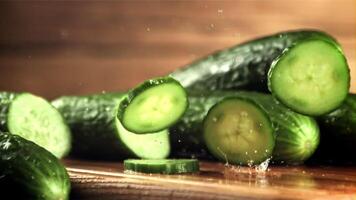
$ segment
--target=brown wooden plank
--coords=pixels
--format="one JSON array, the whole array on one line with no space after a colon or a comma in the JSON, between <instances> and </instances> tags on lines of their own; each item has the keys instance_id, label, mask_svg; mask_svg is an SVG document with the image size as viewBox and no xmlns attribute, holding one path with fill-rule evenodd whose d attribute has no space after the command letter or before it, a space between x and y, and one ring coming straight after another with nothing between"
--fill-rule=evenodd
<instances>
[{"instance_id":1,"label":"brown wooden plank","mask_svg":"<svg viewBox=\"0 0 356 200\"><path fill-rule=\"evenodd\" d=\"M265 172L259 172L254 169L243 167L238 167L227 166L221 163L200 162L201 170L200 174L184 175L127 174L123 172L123 168L122 163L118 162L105 163L74 160L66 160L65 163L70 174L73 189L72 193L73 199L158 199L268 199L351 199L356 197L356 176L354 167L288 167L272 166Z\"/></svg>"}]
</instances>

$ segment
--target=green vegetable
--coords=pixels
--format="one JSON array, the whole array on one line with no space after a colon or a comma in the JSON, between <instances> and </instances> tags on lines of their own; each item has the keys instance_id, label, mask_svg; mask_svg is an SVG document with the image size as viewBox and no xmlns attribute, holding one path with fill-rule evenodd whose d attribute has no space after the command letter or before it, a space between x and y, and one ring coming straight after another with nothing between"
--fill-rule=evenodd
<instances>
[{"instance_id":1,"label":"green vegetable","mask_svg":"<svg viewBox=\"0 0 356 200\"><path fill-rule=\"evenodd\" d=\"M164 77L146 81L129 92L127 96L120 103L118 114L118 118L124 127L128 130L135 133L147 133L160 131L168 128L173 124L177 122L184 113L188 105L187 95L184 88L175 79L168 77Z\"/></svg>"},{"instance_id":2,"label":"green vegetable","mask_svg":"<svg viewBox=\"0 0 356 200\"><path fill-rule=\"evenodd\" d=\"M69 177L66 170L56 157L46 150L32 142L14 134L4 133L0 133L0 188L1 196L5 198L16 199L27 199L50 200L64 200L69 199L70 185Z\"/></svg>"},{"instance_id":3,"label":"green vegetable","mask_svg":"<svg viewBox=\"0 0 356 200\"><path fill-rule=\"evenodd\" d=\"M272 65L268 75L269 87L272 93L283 103L297 112L309 115L318 116L325 114L335 109L342 104L348 93L350 82L350 77L348 65L344 56L339 46L331 42L321 39L308 39L296 43L275 60Z\"/></svg>"},{"instance_id":4,"label":"green vegetable","mask_svg":"<svg viewBox=\"0 0 356 200\"><path fill-rule=\"evenodd\" d=\"M309 30L300 30L296 31L283 32L246 42L212 54L180 69L170 75L181 82L183 86L190 90L197 90L201 91L212 90L228 90L235 89L268 92L267 76L269 80L269 87L274 95L286 105L299 112L310 115L321 115L337 108L346 97L349 87L349 82L350 78L349 71L345 58L337 41L325 33L319 31ZM270 68L273 61L273 66L270 70Z\"/></svg>"},{"instance_id":5,"label":"green vegetable","mask_svg":"<svg viewBox=\"0 0 356 200\"><path fill-rule=\"evenodd\" d=\"M147 173L152 173L171 174L192 173L200 171L199 170L199 164L198 160L194 159L170 159L148 160L128 159L124 161L124 167L125 171L129 171Z\"/></svg>"},{"instance_id":6,"label":"green vegetable","mask_svg":"<svg viewBox=\"0 0 356 200\"><path fill-rule=\"evenodd\" d=\"M255 103L267 114L269 119L272 123L274 132L276 137L272 160L279 163L296 164L302 163L312 155L316 149L319 143L319 129L314 119L310 117L299 114L292 111L278 102L270 95L263 94L252 92L215 91L210 93L203 94L194 92L189 96L190 105L186 113L183 117L181 121L171 128L170 132L173 154L179 157L186 157L190 155L197 157L207 157L206 147L203 135L203 120L206 114L211 107L218 102L224 99L235 97L246 99ZM221 130L227 130L224 126Z\"/></svg>"},{"instance_id":7,"label":"green vegetable","mask_svg":"<svg viewBox=\"0 0 356 200\"><path fill-rule=\"evenodd\" d=\"M211 90L242 89L249 89L259 91L268 91L267 84L267 73L272 62L286 49L292 46L296 42L302 39L314 37L317 38L323 38L330 41L336 42L333 38L325 33L319 31L309 30L296 30L298 31L283 32L248 41L214 53L198 60L172 73L171 76L177 80L185 87L190 90L198 90L202 91Z\"/></svg>"},{"instance_id":8,"label":"green vegetable","mask_svg":"<svg viewBox=\"0 0 356 200\"><path fill-rule=\"evenodd\" d=\"M59 112L48 102L42 98L28 93L20 93L0 92L0 131L6 132L10 132L13 134L18 135L28 140L32 141L46 149L52 153L57 157L60 158L64 156L69 152L71 145L71 137L68 126L67 126Z\"/></svg>"},{"instance_id":9,"label":"green vegetable","mask_svg":"<svg viewBox=\"0 0 356 200\"><path fill-rule=\"evenodd\" d=\"M164 158L168 156L170 149L168 130L165 130L149 134L137 134L130 132L123 127L117 117L117 110L122 98L125 94L115 93L117 94L107 94L84 96L68 96L62 97L52 102L55 107L62 113L66 121L69 125L71 129L73 137L73 156L95 159L122 159L136 157L140 158L155 159Z\"/></svg>"},{"instance_id":10,"label":"green vegetable","mask_svg":"<svg viewBox=\"0 0 356 200\"><path fill-rule=\"evenodd\" d=\"M232 98L227 98L214 105L209 111L203 122L203 135L204 141L210 153L220 160L228 162L233 164L248 165L260 164L271 156L275 143L272 124L266 113L257 105L251 101L241 98L234 97Z\"/></svg>"}]
</instances>

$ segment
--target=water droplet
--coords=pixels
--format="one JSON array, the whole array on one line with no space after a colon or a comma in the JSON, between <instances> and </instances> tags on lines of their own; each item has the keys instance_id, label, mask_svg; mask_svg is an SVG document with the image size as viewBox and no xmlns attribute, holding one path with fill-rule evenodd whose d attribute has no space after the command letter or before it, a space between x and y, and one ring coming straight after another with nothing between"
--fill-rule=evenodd
<instances>
[{"instance_id":1,"label":"water droplet","mask_svg":"<svg viewBox=\"0 0 356 200\"><path fill-rule=\"evenodd\" d=\"M223 13L223 9L219 9L217 10L218 14L222 14Z\"/></svg>"},{"instance_id":2,"label":"water droplet","mask_svg":"<svg viewBox=\"0 0 356 200\"><path fill-rule=\"evenodd\" d=\"M147 32L150 32L151 30L148 26L146 29Z\"/></svg>"}]
</instances>

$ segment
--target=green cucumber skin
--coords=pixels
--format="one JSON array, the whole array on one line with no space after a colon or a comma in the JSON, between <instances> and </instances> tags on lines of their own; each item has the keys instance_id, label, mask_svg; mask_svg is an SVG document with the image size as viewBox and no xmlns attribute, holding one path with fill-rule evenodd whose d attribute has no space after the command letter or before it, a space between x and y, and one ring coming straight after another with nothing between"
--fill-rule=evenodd
<instances>
[{"instance_id":1,"label":"green cucumber skin","mask_svg":"<svg viewBox=\"0 0 356 200\"><path fill-rule=\"evenodd\" d=\"M195 157L211 159L211 157L207 152L203 139L203 120L210 108L218 102L226 98L237 97L246 98L253 101L263 108L270 117L276 136L276 141L273 153L272 161L279 163L294 164L298 164L302 163L311 156L318 144L319 138L319 130L316 122L313 118L296 113L292 111L275 100L272 96L253 92L216 91L208 94L201 94L192 91L189 97L190 106L180 122L170 129L170 135L173 152L173 155L180 157ZM310 154L305 157L291 154L284 153L293 148L287 142L296 138L289 135L302 134L302 132L295 132L295 128L303 124L311 124L311 128L316 132L316 143L311 150Z\"/></svg>"},{"instance_id":2,"label":"green cucumber skin","mask_svg":"<svg viewBox=\"0 0 356 200\"><path fill-rule=\"evenodd\" d=\"M296 30L298 31L283 32L257 39L246 42L221 51L216 52L208 56L194 62L172 73L171 76L180 82L185 88L192 90L221 90L238 89L259 91L264 92L268 92L267 79L267 73L273 60L279 56L284 50L290 47L300 40L317 37L317 38L324 39L339 46L335 39L323 32L314 30Z\"/></svg>"},{"instance_id":3,"label":"green cucumber skin","mask_svg":"<svg viewBox=\"0 0 356 200\"><path fill-rule=\"evenodd\" d=\"M7 133L0 133L0 192L3 197L11 197L11 199L27 199L50 200L64 200L69 199L70 185L69 175L64 167L56 157L46 150L32 142L22 138L19 136Z\"/></svg>"},{"instance_id":4,"label":"green cucumber skin","mask_svg":"<svg viewBox=\"0 0 356 200\"><path fill-rule=\"evenodd\" d=\"M172 83L182 87L181 83L174 79L175 78L167 77L162 77L154 79L148 80L144 82L132 90L127 93L127 95L125 95L120 103L118 110L117 118L122 122L123 127L130 131L137 133L147 133L145 132L140 132L137 130L130 130L129 127L125 126L125 123L123 123L124 114L126 109L130 103L131 102L133 101L136 96L150 88L159 85L168 83ZM168 124L164 127L159 128L161 129L152 130L149 132L154 132L161 131L168 128L174 124L175 122ZM188 106L188 101L186 104L185 110L186 110Z\"/></svg>"},{"instance_id":5,"label":"green cucumber skin","mask_svg":"<svg viewBox=\"0 0 356 200\"><path fill-rule=\"evenodd\" d=\"M174 162L160 165L154 165L138 163L136 161L140 162L143 160L137 160L129 159L124 161L124 167L125 171L129 172L150 173L171 174L193 173L199 172L199 164L198 160L194 159L173 159L157 160L156 161L160 162L161 161ZM155 160L147 160L151 162L155 161Z\"/></svg>"},{"instance_id":6,"label":"green cucumber skin","mask_svg":"<svg viewBox=\"0 0 356 200\"><path fill-rule=\"evenodd\" d=\"M352 156L349 155L355 150L356 138L356 94L349 94L343 104L337 109L327 114L317 118L321 131L321 137L320 146L317 151L315 156L312 157L313 161L326 162L336 164L335 162L344 163L355 163L356 159Z\"/></svg>"},{"instance_id":7,"label":"green cucumber skin","mask_svg":"<svg viewBox=\"0 0 356 200\"><path fill-rule=\"evenodd\" d=\"M10 131L8 129L7 123L7 119L9 110L11 103L16 97L18 95L17 93L7 92L0 92L0 131L6 132Z\"/></svg>"},{"instance_id":8,"label":"green cucumber skin","mask_svg":"<svg viewBox=\"0 0 356 200\"><path fill-rule=\"evenodd\" d=\"M121 100L123 93L118 93L116 94L95 95L81 96L63 96L51 102L62 114L71 129L73 139L72 140L72 150L71 154L75 156L94 159L121 159L127 157L133 156L129 149L117 138L117 130L115 122L117 107Z\"/></svg>"}]
</instances>

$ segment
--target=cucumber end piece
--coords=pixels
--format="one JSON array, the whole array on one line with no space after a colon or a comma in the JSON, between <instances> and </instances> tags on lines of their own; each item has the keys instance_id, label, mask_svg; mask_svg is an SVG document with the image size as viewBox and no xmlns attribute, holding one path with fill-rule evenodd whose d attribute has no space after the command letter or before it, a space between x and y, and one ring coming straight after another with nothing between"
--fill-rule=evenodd
<instances>
[{"instance_id":1,"label":"cucumber end piece","mask_svg":"<svg viewBox=\"0 0 356 200\"><path fill-rule=\"evenodd\" d=\"M132 132L145 134L146 133L161 131L169 127L178 121L187 109L188 105L188 100L186 91L180 83L171 77L164 77L146 81L128 93L128 95L122 100L119 106L118 117L124 127L128 130Z\"/></svg>"},{"instance_id":2,"label":"cucumber end piece","mask_svg":"<svg viewBox=\"0 0 356 200\"><path fill-rule=\"evenodd\" d=\"M275 138L271 122L266 113L256 104L252 101L240 98L227 98L213 106L209 111L204 120L203 129L204 127L204 140L210 152L218 159L232 164L245 165L250 165L248 166L259 164L271 157L275 143Z\"/></svg>"},{"instance_id":3,"label":"cucumber end piece","mask_svg":"<svg viewBox=\"0 0 356 200\"><path fill-rule=\"evenodd\" d=\"M285 131L281 130L277 136L276 141L276 145L274 149L273 157L273 161L277 163L286 164L296 165L303 164L307 159L311 157L316 150L319 144L320 140L320 133L317 122L312 118L307 117L310 119L304 119L302 124L292 124L287 127L283 128L293 129L295 130ZM285 134L287 133L295 133L293 134Z\"/></svg>"},{"instance_id":4,"label":"cucumber end piece","mask_svg":"<svg viewBox=\"0 0 356 200\"><path fill-rule=\"evenodd\" d=\"M273 95L284 104L294 110L300 113L313 116L319 116L327 113L337 108L346 98L349 90L350 82L350 73L346 59L338 46L325 40L319 39L310 39L298 43L294 46L284 51L279 58L274 61L268 73L268 86Z\"/></svg>"},{"instance_id":5,"label":"cucumber end piece","mask_svg":"<svg viewBox=\"0 0 356 200\"><path fill-rule=\"evenodd\" d=\"M124 161L124 168L126 172L131 172L150 173L171 174L194 173L199 171L199 164L198 160L194 159L157 159L145 160L133 159L129 159Z\"/></svg>"},{"instance_id":6,"label":"cucumber end piece","mask_svg":"<svg viewBox=\"0 0 356 200\"><path fill-rule=\"evenodd\" d=\"M49 151L58 158L61 158L68 154L71 147L71 137L69 129L60 113L48 102L42 98L28 93L24 93L16 96L11 104L9 109L7 122L9 131L13 134L18 135L33 142Z\"/></svg>"}]
</instances>

